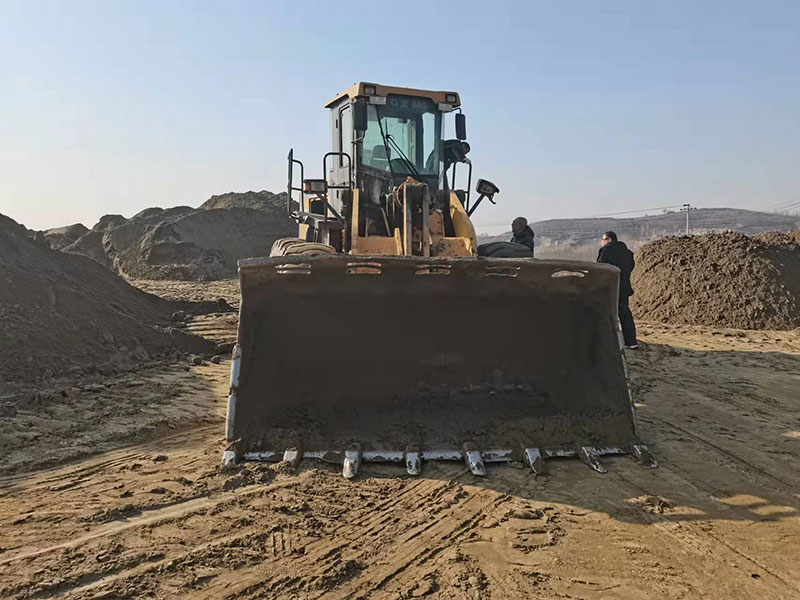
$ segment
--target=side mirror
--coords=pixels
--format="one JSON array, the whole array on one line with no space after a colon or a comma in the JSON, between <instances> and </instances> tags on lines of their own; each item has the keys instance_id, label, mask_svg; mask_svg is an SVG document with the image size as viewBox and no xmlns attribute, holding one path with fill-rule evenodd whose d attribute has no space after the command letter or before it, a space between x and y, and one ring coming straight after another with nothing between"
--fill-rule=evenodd
<instances>
[{"instance_id":1,"label":"side mirror","mask_svg":"<svg viewBox=\"0 0 800 600\"><path fill-rule=\"evenodd\" d=\"M368 125L367 104L360 102L356 102L352 103L354 128L356 132L366 132Z\"/></svg>"},{"instance_id":2,"label":"side mirror","mask_svg":"<svg viewBox=\"0 0 800 600\"><path fill-rule=\"evenodd\" d=\"M457 113L455 116L455 124L456 138L459 140L466 140L467 136L466 131L466 116L462 113Z\"/></svg>"}]
</instances>

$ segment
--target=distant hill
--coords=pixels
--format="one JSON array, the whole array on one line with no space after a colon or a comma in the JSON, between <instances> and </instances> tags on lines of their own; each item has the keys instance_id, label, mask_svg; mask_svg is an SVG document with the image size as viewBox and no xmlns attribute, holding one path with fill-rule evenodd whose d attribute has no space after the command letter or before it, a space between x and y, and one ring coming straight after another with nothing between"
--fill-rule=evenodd
<instances>
[{"instance_id":1,"label":"distant hill","mask_svg":"<svg viewBox=\"0 0 800 600\"><path fill-rule=\"evenodd\" d=\"M595 259L599 240L604 231L613 230L632 250L650 241L669 235L681 235L685 233L686 213L675 211L662 214L632 218L616 218L554 219L530 223L535 235L536 257L547 258ZM785 232L800 227L800 217L795 216L728 208L707 208L690 211L690 233L695 234L722 231L734 231L750 235L768 231L778 231ZM479 244L510 239L511 231L497 236L479 236Z\"/></svg>"}]
</instances>

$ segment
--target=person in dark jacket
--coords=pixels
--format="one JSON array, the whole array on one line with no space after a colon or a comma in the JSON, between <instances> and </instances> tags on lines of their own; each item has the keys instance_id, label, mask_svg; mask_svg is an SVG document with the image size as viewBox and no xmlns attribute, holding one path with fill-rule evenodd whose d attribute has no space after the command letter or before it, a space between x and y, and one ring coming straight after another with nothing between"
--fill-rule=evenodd
<instances>
[{"instance_id":1,"label":"person in dark jacket","mask_svg":"<svg viewBox=\"0 0 800 600\"><path fill-rule=\"evenodd\" d=\"M534 246L534 233L528 224L526 217L516 217L512 223L512 232L513 236L511 242L523 245L529 248L533 254Z\"/></svg>"},{"instance_id":2,"label":"person in dark jacket","mask_svg":"<svg viewBox=\"0 0 800 600\"><path fill-rule=\"evenodd\" d=\"M634 255L623 242L619 241L616 234L612 230L603 234L601 240L601 247L598 254L597 262L614 265L621 270L620 278L618 310L619 318L622 329L625 347L629 349L635 349L639 347L637 341L635 324L629 306L629 297L633 295L630 277L635 265Z\"/></svg>"}]
</instances>

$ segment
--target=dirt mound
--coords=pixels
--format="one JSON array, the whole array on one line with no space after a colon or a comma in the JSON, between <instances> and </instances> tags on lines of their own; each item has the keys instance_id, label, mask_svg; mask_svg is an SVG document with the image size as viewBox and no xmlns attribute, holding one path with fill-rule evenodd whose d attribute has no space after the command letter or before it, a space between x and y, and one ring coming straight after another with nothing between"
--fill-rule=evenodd
<instances>
[{"instance_id":1,"label":"dirt mound","mask_svg":"<svg viewBox=\"0 0 800 600\"><path fill-rule=\"evenodd\" d=\"M667 237L645 245L636 254L637 266L631 278L635 293L630 304L635 316L641 320L678 324L695 324L743 329L764 329L785 330L800 327L800 246L793 235L770 232L751 237L739 233L728 232L693 236Z\"/></svg>"},{"instance_id":2,"label":"dirt mound","mask_svg":"<svg viewBox=\"0 0 800 600\"><path fill-rule=\"evenodd\" d=\"M113 370L135 364L142 360L164 356L175 351L203 353L213 351L213 345L202 339L168 327L170 315L177 308L171 303L136 289L116 275L87 258L59 252L38 244L29 238L24 227L0 214L0 323L0 381L34 381L69 372L78 372L95 368Z\"/></svg>"},{"instance_id":3,"label":"dirt mound","mask_svg":"<svg viewBox=\"0 0 800 600\"><path fill-rule=\"evenodd\" d=\"M127 220L124 216L115 214L107 214L109 215L104 215L99 219L98 223L93 226L93 231L107 232L106 231L125 224Z\"/></svg>"},{"instance_id":4,"label":"dirt mound","mask_svg":"<svg viewBox=\"0 0 800 600\"><path fill-rule=\"evenodd\" d=\"M71 225L47 230L43 232L45 238L49 241L50 245L53 249L60 250L76 241L80 237L90 231L83 224L79 223Z\"/></svg>"},{"instance_id":5,"label":"dirt mound","mask_svg":"<svg viewBox=\"0 0 800 600\"><path fill-rule=\"evenodd\" d=\"M273 243L278 239L294 232L297 226L286 217L290 225L266 212L248 208L227 208L229 209L198 210L174 220L162 221L145 232L137 248L133 249L138 255L123 267L126 273L139 278L164 279L220 279L236 276L238 259L255 256L268 256Z\"/></svg>"},{"instance_id":6,"label":"dirt mound","mask_svg":"<svg viewBox=\"0 0 800 600\"><path fill-rule=\"evenodd\" d=\"M793 246L797 244L797 242L791 234L774 231L765 232L754 235L753 238L768 245L777 246Z\"/></svg>"},{"instance_id":7,"label":"dirt mound","mask_svg":"<svg viewBox=\"0 0 800 600\"><path fill-rule=\"evenodd\" d=\"M258 192L251 191L240 193L233 192L212 196L198 208L202 210L209 210L229 208L247 208L269 212L281 213L285 215L286 211L286 193L275 194L265 190Z\"/></svg>"},{"instance_id":8,"label":"dirt mound","mask_svg":"<svg viewBox=\"0 0 800 600\"><path fill-rule=\"evenodd\" d=\"M236 277L238 259L256 256L268 256L272 244L278 239L296 234L297 226L288 216L285 204L286 195L263 192L230 193L212 197L197 209L185 206L166 209L148 208L128 219L118 215L105 215L94 227L71 244L62 248L66 252L85 255L127 277L142 279L215 280Z\"/></svg>"},{"instance_id":9,"label":"dirt mound","mask_svg":"<svg viewBox=\"0 0 800 600\"><path fill-rule=\"evenodd\" d=\"M85 256L108 268L111 268L111 262L105 252L103 244L104 232L92 230L86 233L69 245L60 249L65 253L76 254Z\"/></svg>"}]
</instances>

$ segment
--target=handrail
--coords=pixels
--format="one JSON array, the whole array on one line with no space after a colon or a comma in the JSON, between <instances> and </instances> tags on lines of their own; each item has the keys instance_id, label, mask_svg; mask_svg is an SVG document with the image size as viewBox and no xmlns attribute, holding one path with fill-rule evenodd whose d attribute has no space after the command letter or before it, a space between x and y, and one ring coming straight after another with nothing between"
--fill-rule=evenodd
<instances>
[{"instance_id":1,"label":"handrail","mask_svg":"<svg viewBox=\"0 0 800 600\"><path fill-rule=\"evenodd\" d=\"M303 196L303 187L293 187L293 168L294 164L299 164L301 172L301 186L304 179L304 166L302 162L293 158L293 149L290 149L288 156L288 172L287 195L287 211L290 217L295 218L295 216L291 209L293 191L299 191L301 195L298 207L298 213L303 210L302 204Z\"/></svg>"},{"instance_id":2,"label":"handrail","mask_svg":"<svg viewBox=\"0 0 800 600\"><path fill-rule=\"evenodd\" d=\"M326 172L327 160L329 156L342 156L347 158L348 180L348 186L340 185L328 185L327 188L340 189L348 189L352 190L353 188L352 160L350 156L347 152L335 152L327 152L323 157L323 177Z\"/></svg>"}]
</instances>

